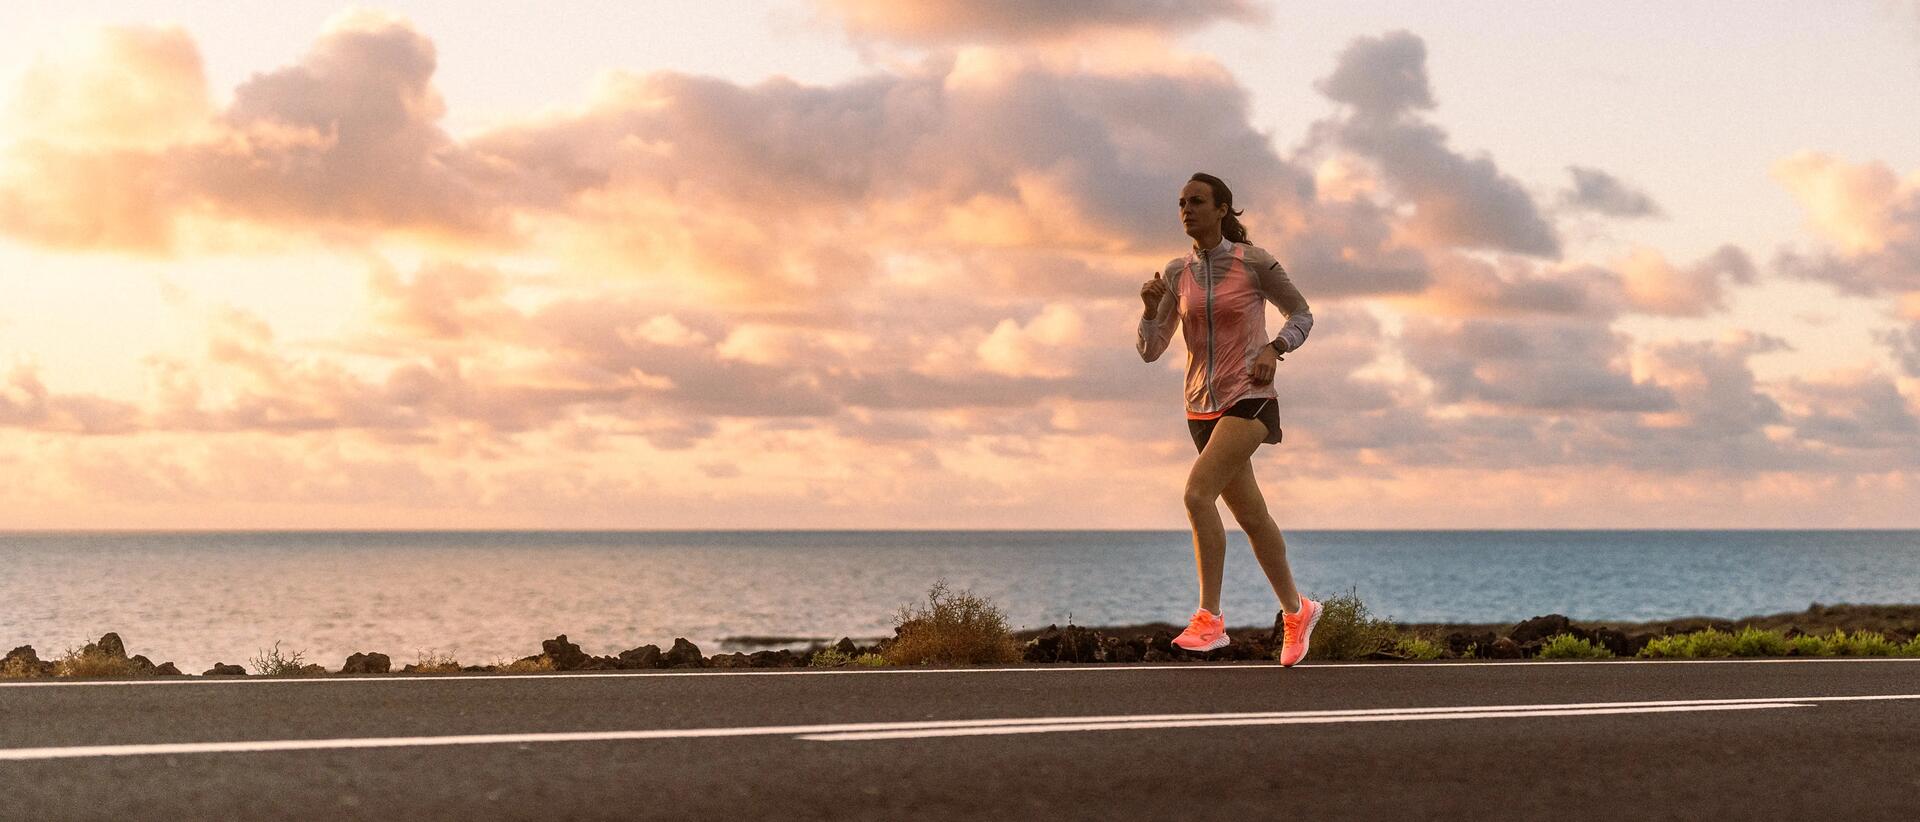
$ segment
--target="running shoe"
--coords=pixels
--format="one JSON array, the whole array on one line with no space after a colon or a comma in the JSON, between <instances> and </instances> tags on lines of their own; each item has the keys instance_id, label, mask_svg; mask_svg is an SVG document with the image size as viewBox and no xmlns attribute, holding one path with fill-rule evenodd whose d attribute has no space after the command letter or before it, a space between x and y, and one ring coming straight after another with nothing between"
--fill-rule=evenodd
<instances>
[{"instance_id":1,"label":"running shoe","mask_svg":"<svg viewBox=\"0 0 1920 822\"><path fill-rule=\"evenodd\" d=\"M1280 658L1283 667L1291 667L1303 659L1308 651L1310 634L1316 625L1323 611L1321 604L1303 596L1301 609L1293 614L1282 614L1285 638Z\"/></svg>"},{"instance_id":2,"label":"running shoe","mask_svg":"<svg viewBox=\"0 0 1920 822\"><path fill-rule=\"evenodd\" d=\"M1194 612L1186 629L1177 637L1172 640L1173 644L1188 651L1199 652L1211 651L1229 644L1229 639L1225 632L1223 616L1200 607Z\"/></svg>"}]
</instances>

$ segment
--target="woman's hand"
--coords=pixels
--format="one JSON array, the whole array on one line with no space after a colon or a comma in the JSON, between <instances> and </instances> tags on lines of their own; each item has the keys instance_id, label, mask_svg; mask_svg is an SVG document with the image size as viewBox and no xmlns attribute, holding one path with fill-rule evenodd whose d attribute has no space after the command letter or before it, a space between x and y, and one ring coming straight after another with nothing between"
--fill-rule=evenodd
<instances>
[{"instance_id":1,"label":"woman's hand","mask_svg":"<svg viewBox=\"0 0 1920 822\"><path fill-rule=\"evenodd\" d=\"M1168 284L1162 277L1162 272L1155 270L1153 279L1143 283L1140 293L1144 304L1145 312L1150 315L1155 314L1168 288Z\"/></svg>"},{"instance_id":2,"label":"woman's hand","mask_svg":"<svg viewBox=\"0 0 1920 822\"><path fill-rule=\"evenodd\" d=\"M1260 346L1260 350L1255 356L1251 371L1251 382L1256 385L1267 385L1273 380L1277 368L1276 363L1282 359L1274 347L1270 344Z\"/></svg>"}]
</instances>

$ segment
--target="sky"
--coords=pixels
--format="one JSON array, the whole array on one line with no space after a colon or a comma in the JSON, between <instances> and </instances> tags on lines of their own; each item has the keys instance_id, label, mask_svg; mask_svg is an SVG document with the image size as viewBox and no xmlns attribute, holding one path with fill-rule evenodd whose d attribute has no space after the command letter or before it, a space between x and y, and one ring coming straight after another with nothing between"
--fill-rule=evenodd
<instances>
[{"instance_id":1,"label":"sky","mask_svg":"<svg viewBox=\"0 0 1920 822\"><path fill-rule=\"evenodd\" d=\"M1308 342L1278 366L1284 443L1252 459L1274 516L1286 528L1920 528L1920 141L1920 3L1272 3L1252 1L573 3L560 13L507 3L71 2L0 10L0 529L857 528L1185 528L1181 491L1195 456L1181 409L1182 342L1149 364L1133 348L1141 281L1188 247L1173 201L1193 171L1226 178L1256 243L1285 263L1316 317Z\"/></svg>"}]
</instances>

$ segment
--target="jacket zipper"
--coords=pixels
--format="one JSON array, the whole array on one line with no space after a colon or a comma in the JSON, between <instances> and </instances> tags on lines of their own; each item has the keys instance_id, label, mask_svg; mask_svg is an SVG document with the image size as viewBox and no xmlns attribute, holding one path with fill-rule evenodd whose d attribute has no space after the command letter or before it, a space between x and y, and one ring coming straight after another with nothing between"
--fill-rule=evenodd
<instances>
[{"instance_id":1,"label":"jacket zipper","mask_svg":"<svg viewBox=\"0 0 1920 822\"><path fill-rule=\"evenodd\" d=\"M1208 400L1207 404L1209 412L1215 410L1216 396L1212 390L1213 384L1212 374L1214 361L1214 324L1212 306L1214 299L1213 278L1211 274L1210 252L1202 252L1202 257L1206 279L1206 309L1208 337L1208 353L1206 367L1205 388Z\"/></svg>"}]
</instances>

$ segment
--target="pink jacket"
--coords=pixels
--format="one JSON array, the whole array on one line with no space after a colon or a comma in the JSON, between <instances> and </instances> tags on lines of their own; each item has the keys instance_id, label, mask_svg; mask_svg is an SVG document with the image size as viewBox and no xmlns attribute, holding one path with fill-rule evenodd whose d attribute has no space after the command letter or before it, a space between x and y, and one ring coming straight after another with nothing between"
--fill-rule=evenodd
<instances>
[{"instance_id":1,"label":"pink jacket","mask_svg":"<svg viewBox=\"0 0 1920 822\"><path fill-rule=\"evenodd\" d=\"M1188 354L1185 382L1186 413L1189 419L1214 419L1240 399L1277 396L1273 383L1255 386L1251 379L1252 362L1260 347L1269 343L1265 330L1264 304L1270 300L1287 317L1275 340L1283 354L1303 345L1314 322L1307 303L1281 266L1268 252L1255 246L1226 240L1203 254L1197 249L1168 263L1163 274L1170 287L1153 315L1143 316L1138 329L1137 349L1145 362L1156 361L1169 344L1175 325L1182 325Z\"/></svg>"}]
</instances>

